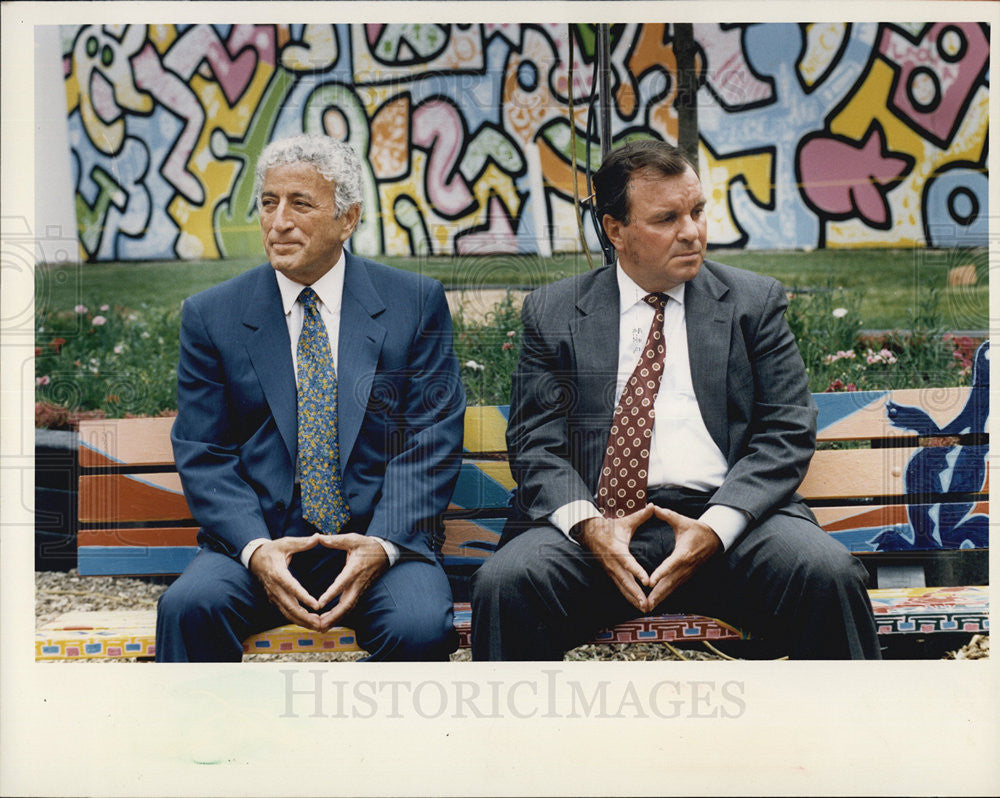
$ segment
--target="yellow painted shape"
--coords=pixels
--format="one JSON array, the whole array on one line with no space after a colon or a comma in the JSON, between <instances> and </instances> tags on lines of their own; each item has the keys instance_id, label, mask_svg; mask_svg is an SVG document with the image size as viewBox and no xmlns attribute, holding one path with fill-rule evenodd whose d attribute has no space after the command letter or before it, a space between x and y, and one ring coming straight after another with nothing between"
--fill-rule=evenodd
<instances>
[{"instance_id":1,"label":"yellow painted shape","mask_svg":"<svg viewBox=\"0 0 1000 798\"><path fill-rule=\"evenodd\" d=\"M369 156L374 176L379 180L383 180L402 177L406 175L408 167L407 147L409 139L410 104L409 97L404 95L384 105L374 116L371 121L371 143Z\"/></svg>"},{"instance_id":2,"label":"yellow painted shape","mask_svg":"<svg viewBox=\"0 0 1000 798\"><path fill-rule=\"evenodd\" d=\"M839 52L842 43L847 33L847 23L813 23L806 26L807 33L805 51L800 61L799 71L806 85L812 87L825 74L831 63Z\"/></svg>"},{"instance_id":3,"label":"yellow painted shape","mask_svg":"<svg viewBox=\"0 0 1000 798\"><path fill-rule=\"evenodd\" d=\"M888 150L911 155L915 160L914 169L887 195L893 226L889 231L873 231L863 220L855 219L829 223L827 227L827 246L871 246L874 242L882 245L911 246L923 243L924 239L920 201L926 181L944 165L958 161L978 162L982 157L988 130L988 89L980 87L969 106L951 145L947 150L940 149L897 118L888 105L895 73L885 61L876 59L864 84L830 125L831 133L860 141L874 120L880 122Z\"/></svg>"},{"instance_id":4,"label":"yellow painted shape","mask_svg":"<svg viewBox=\"0 0 1000 798\"><path fill-rule=\"evenodd\" d=\"M466 409L464 424L464 447L471 452L483 452L506 451L506 444L505 435L507 424L506 420L496 406L471 406Z\"/></svg>"},{"instance_id":5,"label":"yellow painted shape","mask_svg":"<svg viewBox=\"0 0 1000 798\"><path fill-rule=\"evenodd\" d=\"M505 461L476 461L475 466L486 475L493 479L502 486L509 491L513 491L516 485L510 471L509 464Z\"/></svg>"},{"instance_id":6,"label":"yellow painted shape","mask_svg":"<svg viewBox=\"0 0 1000 798\"><path fill-rule=\"evenodd\" d=\"M354 630L346 627L335 627L324 633L314 632L293 624L288 624L252 636L246 639L243 644L245 654L261 654L343 652L360 651ZM260 648L255 644L267 640L271 645L265 648ZM311 641L311 644L302 645L303 641Z\"/></svg>"},{"instance_id":7,"label":"yellow painted shape","mask_svg":"<svg viewBox=\"0 0 1000 798\"><path fill-rule=\"evenodd\" d=\"M168 205L168 212L175 220L185 235L181 248L181 257L210 259L220 257L215 235L214 218L216 206L230 199L241 165L237 159L219 159L212 150L211 139L217 129L233 140L240 140L245 136L254 112L274 74L274 65L259 59L252 79L234 107L230 108L221 88L214 78L209 81L196 72L189 83L206 115L198 140L187 163L188 170L200 181L205 193L205 201L200 205L193 205L179 195Z\"/></svg>"},{"instance_id":8,"label":"yellow painted shape","mask_svg":"<svg viewBox=\"0 0 1000 798\"><path fill-rule=\"evenodd\" d=\"M728 242L737 240L741 234L731 213L728 198L729 186L737 177L745 180L749 192L758 203L767 204L774 202L774 188L771 175L772 157L767 153L716 159L703 145L700 149L701 172L707 195L710 239L717 242Z\"/></svg>"},{"instance_id":9,"label":"yellow painted shape","mask_svg":"<svg viewBox=\"0 0 1000 798\"><path fill-rule=\"evenodd\" d=\"M415 205L424 220L430 241L435 252L453 252L456 234L486 225L491 195L497 195L512 218L516 218L522 204L513 180L493 162L489 163L471 189L475 201L469 213L456 219L445 219L437 214L424 189L427 161L426 153L414 147L411 151L411 165L408 174L397 182L380 181L379 186L386 254L410 255L409 235L396 220L392 210L398 197L405 196Z\"/></svg>"}]
</instances>

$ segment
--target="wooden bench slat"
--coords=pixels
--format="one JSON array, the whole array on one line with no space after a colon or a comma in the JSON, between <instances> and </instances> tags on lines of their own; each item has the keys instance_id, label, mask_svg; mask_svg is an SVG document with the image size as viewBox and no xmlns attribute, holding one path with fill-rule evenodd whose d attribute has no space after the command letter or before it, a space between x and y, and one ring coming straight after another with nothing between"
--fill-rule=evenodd
<instances>
[{"instance_id":1,"label":"wooden bench slat","mask_svg":"<svg viewBox=\"0 0 1000 798\"><path fill-rule=\"evenodd\" d=\"M80 466L85 467L95 467L114 464L145 465L172 465L174 461L170 436L170 432L174 419L170 417L147 418L81 421L79 428Z\"/></svg>"},{"instance_id":2,"label":"wooden bench slat","mask_svg":"<svg viewBox=\"0 0 1000 798\"><path fill-rule=\"evenodd\" d=\"M175 473L133 475L117 474L82 475L79 480L79 519L81 523L112 523L158 521L180 521L190 519L191 514L182 491L179 474Z\"/></svg>"},{"instance_id":3,"label":"wooden bench slat","mask_svg":"<svg viewBox=\"0 0 1000 798\"><path fill-rule=\"evenodd\" d=\"M989 484L979 472L987 473L987 446L956 447L931 448L907 447L879 449L823 450L816 452L799 492L808 500L897 496L915 493L986 492ZM191 517L182 493L179 476L175 473L149 474L86 474L80 477L80 521L86 523L108 523L187 520ZM514 483L507 463L502 461L473 461L463 463L451 505L452 509L506 509ZM951 481L946 486L939 479L944 469L949 471Z\"/></svg>"},{"instance_id":4,"label":"wooden bench slat","mask_svg":"<svg viewBox=\"0 0 1000 798\"><path fill-rule=\"evenodd\" d=\"M819 410L818 437L819 441L836 441L890 439L912 436L912 432L893 426L886 415L885 406L890 399L900 405L921 407L939 427L944 427L961 413L972 397L972 389L964 387L813 394ZM174 462L169 435L174 418L154 418L86 420L79 424L80 465L87 468L122 464L133 465L169 465ZM505 431L510 407L504 406L471 406L466 409L464 448L471 455L506 451ZM986 389L981 387L979 398L986 399ZM985 425L985 416L981 413L975 417Z\"/></svg>"},{"instance_id":5,"label":"wooden bench slat","mask_svg":"<svg viewBox=\"0 0 1000 798\"><path fill-rule=\"evenodd\" d=\"M904 407L919 407L938 428L946 428L965 411L971 423L967 433L985 433L988 413L988 393L987 388L951 387L947 388L919 388L890 391L842 392L813 394L819 413L817 424L819 441L841 441L891 439L915 436L914 431L892 425L887 413L887 403L891 401Z\"/></svg>"},{"instance_id":6,"label":"wooden bench slat","mask_svg":"<svg viewBox=\"0 0 1000 798\"><path fill-rule=\"evenodd\" d=\"M981 501L949 505L949 509L959 523L950 527L942 521L940 515L942 506L930 504L816 507L812 508L821 526L852 553L953 550L961 548L987 548L989 501ZM918 535L913 524L915 519L919 526L929 520L934 512L939 516L936 535L928 535L922 527Z\"/></svg>"},{"instance_id":7,"label":"wooden bench slat","mask_svg":"<svg viewBox=\"0 0 1000 798\"><path fill-rule=\"evenodd\" d=\"M987 446L962 447L939 447L937 454L925 448L911 447L877 449L821 450L814 454L809 470L798 492L808 500L876 497L905 495L911 493L948 493L962 486L961 491L984 491L988 488L982 478L974 479L979 468L985 476ZM936 468L948 465L943 460L951 456L953 469L950 485L943 485L940 481L941 471Z\"/></svg>"},{"instance_id":8,"label":"wooden bench slat","mask_svg":"<svg viewBox=\"0 0 1000 798\"><path fill-rule=\"evenodd\" d=\"M180 574L198 552L197 546L89 546L78 549L78 571L81 576L152 576Z\"/></svg>"},{"instance_id":9,"label":"wooden bench slat","mask_svg":"<svg viewBox=\"0 0 1000 798\"><path fill-rule=\"evenodd\" d=\"M190 526L175 526L173 527L131 527L88 529L79 529L77 536L78 546L85 548L98 547L134 547L197 546L196 540L198 528Z\"/></svg>"}]
</instances>

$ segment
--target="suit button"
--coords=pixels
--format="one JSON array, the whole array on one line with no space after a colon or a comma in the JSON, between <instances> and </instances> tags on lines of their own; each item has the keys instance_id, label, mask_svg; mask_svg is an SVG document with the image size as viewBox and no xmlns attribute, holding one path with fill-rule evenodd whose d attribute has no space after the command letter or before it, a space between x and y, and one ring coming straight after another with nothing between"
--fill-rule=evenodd
<instances>
[{"instance_id":1,"label":"suit button","mask_svg":"<svg viewBox=\"0 0 1000 798\"><path fill-rule=\"evenodd\" d=\"M286 507L285 503L281 501L280 501L276 503L276 509L280 512L284 512L286 508Z\"/></svg>"}]
</instances>

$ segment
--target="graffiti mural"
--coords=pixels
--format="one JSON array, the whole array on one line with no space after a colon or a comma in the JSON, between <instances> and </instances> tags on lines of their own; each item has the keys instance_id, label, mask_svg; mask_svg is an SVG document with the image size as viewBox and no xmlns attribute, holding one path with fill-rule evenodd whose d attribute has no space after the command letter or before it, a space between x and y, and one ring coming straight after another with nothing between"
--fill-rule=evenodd
<instances>
[{"instance_id":1,"label":"graffiti mural","mask_svg":"<svg viewBox=\"0 0 1000 798\"><path fill-rule=\"evenodd\" d=\"M363 157L365 214L351 246L366 255L540 253L582 250L574 209L574 192L587 197L587 173L601 162L593 117L597 30L591 24L367 24L62 26L63 58L79 243L85 260L235 257L259 254L252 162L268 140L300 132L322 132L352 144ZM715 246L766 248L985 245L987 238L988 27L981 24L695 24L700 166L710 198L710 239ZM677 67L670 24L611 25L612 138L653 137L677 141ZM586 246L598 249L588 224Z\"/></svg>"}]
</instances>

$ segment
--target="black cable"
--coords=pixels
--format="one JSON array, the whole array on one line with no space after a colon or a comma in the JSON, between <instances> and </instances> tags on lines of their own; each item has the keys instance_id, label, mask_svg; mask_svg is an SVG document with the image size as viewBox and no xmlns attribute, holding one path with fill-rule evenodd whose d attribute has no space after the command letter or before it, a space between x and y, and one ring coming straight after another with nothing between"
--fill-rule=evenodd
<instances>
[{"instance_id":1,"label":"black cable","mask_svg":"<svg viewBox=\"0 0 1000 798\"><path fill-rule=\"evenodd\" d=\"M587 147L586 158L586 170L587 184L591 192L590 197L587 201L588 211L602 251L605 265L611 265L614 261L614 250L603 229L597 216L595 200L595 193L591 177L591 153L593 137L592 127L596 126L596 116L594 112L598 79L597 71L599 64L595 57L591 94L588 103L586 134Z\"/></svg>"}]
</instances>

